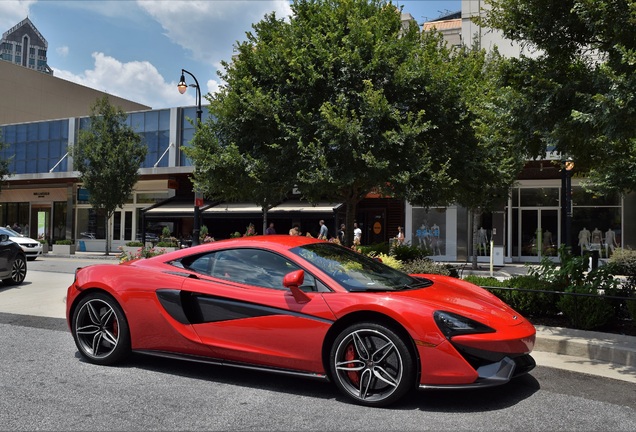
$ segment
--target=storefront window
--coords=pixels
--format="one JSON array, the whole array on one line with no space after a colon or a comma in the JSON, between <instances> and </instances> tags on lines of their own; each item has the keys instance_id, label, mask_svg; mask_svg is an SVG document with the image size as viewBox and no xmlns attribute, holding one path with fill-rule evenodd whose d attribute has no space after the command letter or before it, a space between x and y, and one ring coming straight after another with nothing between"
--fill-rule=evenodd
<instances>
[{"instance_id":1,"label":"storefront window","mask_svg":"<svg viewBox=\"0 0 636 432\"><path fill-rule=\"evenodd\" d=\"M413 245L427 250L431 256L442 255L446 255L446 234L447 230L446 223L446 208L431 209L419 208L413 208L413 234L412 232Z\"/></svg>"},{"instance_id":2,"label":"storefront window","mask_svg":"<svg viewBox=\"0 0 636 432\"><path fill-rule=\"evenodd\" d=\"M586 191L583 187L572 187L572 201L575 206L620 206L620 195L616 193L605 195L598 195Z\"/></svg>"},{"instance_id":3,"label":"storefront window","mask_svg":"<svg viewBox=\"0 0 636 432\"><path fill-rule=\"evenodd\" d=\"M105 239L105 216L98 214L98 212L91 208L80 208L77 212L77 226L78 238L93 239Z\"/></svg>"},{"instance_id":4,"label":"storefront window","mask_svg":"<svg viewBox=\"0 0 636 432\"><path fill-rule=\"evenodd\" d=\"M136 202L139 204L152 204L157 203L170 198L170 194L167 192L148 192L144 193L137 193L136 198Z\"/></svg>"},{"instance_id":5,"label":"storefront window","mask_svg":"<svg viewBox=\"0 0 636 432\"><path fill-rule=\"evenodd\" d=\"M66 230L67 208L67 202L55 202L53 206L53 241L66 238Z\"/></svg>"},{"instance_id":6,"label":"storefront window","mask_svg":"<svg viewBox=\"0 0 636 432\"><path fill-rule=\"evenodd\" d=\"M520 188L520 206L525 207L544 207L559 206L559 188Z\"/></svg>"}]
</instances>

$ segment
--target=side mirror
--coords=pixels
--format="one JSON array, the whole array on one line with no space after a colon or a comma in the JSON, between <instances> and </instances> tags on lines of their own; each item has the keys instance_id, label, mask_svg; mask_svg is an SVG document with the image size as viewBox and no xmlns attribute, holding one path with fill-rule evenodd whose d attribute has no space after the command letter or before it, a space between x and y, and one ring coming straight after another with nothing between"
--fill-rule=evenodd
<instances>
[{"instance_id":1,"label":"side mirror","mask_svg":"<svg viewBox=\"0 0 636 432\"><path fill-rule=\"evenodd\" d=\"M1 242L5 242L9 240L9 236L6 234L0 234L0 240Z\"/></svg>"},{"instance_id":2,"label":"side mirror","mask_svg":"<svg viewBox=\"0 0 636 432\"><path fill-rule=\"evenodd\" d=\"M301 269L288 273L284 276L283 283L285 287L289 288L295 300L299 303L306 303L310 301L310 297L300 289L300 287L304 281L304 270Z\"/></svg>"}]
</instances>

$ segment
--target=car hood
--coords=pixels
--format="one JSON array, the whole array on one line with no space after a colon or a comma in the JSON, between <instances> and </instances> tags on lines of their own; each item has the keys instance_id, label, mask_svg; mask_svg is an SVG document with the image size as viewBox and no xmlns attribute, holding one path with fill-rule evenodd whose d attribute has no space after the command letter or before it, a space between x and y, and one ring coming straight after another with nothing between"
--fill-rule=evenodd
<instances>
[{"instance_id":1,"label":"car hood","mask_svg":"<svg viewBox=\"0 0 636 432\"><path fill-rule=\"evenodd\" d=\"M402 291L393 294L396 298L407 299L421 303L435 310L442 310L457 313L468 318L474 319L491 326L504 325L516 326L526 321L521 315L493 294L478 286L460 279L445 276L431 275L413 275L432 280L433 284L426 288Z\"/></svg>"},{"instance_id":2,"label":"car hood","mask_svg":"<svg viewBox=\"0 0 636 432\"><path fill-rule=\"evenodd\" d=\"M17 237L11 236L9 239L14 242L20 244L30 244L39 243L38 241L27 237Z\"/></svg>"}]
</instances>

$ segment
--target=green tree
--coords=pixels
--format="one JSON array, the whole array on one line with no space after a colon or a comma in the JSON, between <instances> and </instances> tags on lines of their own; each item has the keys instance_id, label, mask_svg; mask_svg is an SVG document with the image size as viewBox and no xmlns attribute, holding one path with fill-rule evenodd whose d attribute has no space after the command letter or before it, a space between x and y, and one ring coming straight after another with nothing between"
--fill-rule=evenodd
<instances>
[{"instance_id":1,"label":"green tree","mask_svg":"<svg viewBox=\"0 0 636 432\"><path fill-rule=\"evenodd\" d=\"M461 172L462 176L456 187L456 197L457 203L469 209L473 218L473 249L472 262L473 268L477 268L477 254L478 232L484 212L502 208L507 201L510 189L518 177L527 159L526 149L520 141L516 140L509 126L511 122L508 106L518 97L517 92L502 82L502 70L509 61L500 56L496 50L489 53L483 50L463 48L453 60L456 67L455 75L463 88L462 92L471 116L471 126L474 138L474 144L466 150L468 154L463 155Z\"/></svg>"},{"instance_id":2,"label":"green tree","mask_svg":"<svg viewBox=\"0 0 636 432\"><path fill-rule=\"evenodd\" d=\"M461 94L462 88L446 68L452 53L439 34L420 34L415 22L408 28L402 27L399 10L389 2L377 0L297 0L292 3L293 16L288 20L278 19L273 13L254 25L245 42L238 44L234 58L221 75L226 84L218 94L209 97L211 117L198 133L188 154L195 162L195 183L206 195L224 199L253 199L265 209L283 199L293 187L298 187L304 198L314 202L324 199L341 201L346 204L347 234L351 235L357 205L371 190L401 198L409 197L421 205L452 203L466 148L473 144L470 120Z\"/></svg>"},{"instance_id":3,"label":"green tree","mask_svg":"<svg viewBox=\"0 0 636 432\"><path fill-rule=\"evenodd\" d=\"M127 115L121 108L112 106L107 96L96 100L90 110L90 120L88 128L80 131L77 145L72 150L75 168L80 174L80 180L89 193L89 203L106 218L106 237L105 254L109 255L110 246L108 228L108 221L113 215L116 209L122 206L130 195L138 179L138 171L145 158L147 149L139 135L133 131L131 127L126 124Z\"/></svg>"},{"instance_id":4,"label":"green tree","mask_svg":"<svg viewBox=\"0 0 636 432\"><path fill-rule=\"evenodd\" d=\"M550 147L574 159L577 169L586 174L598 190L627 192L636 189L636 39L633 32L636 22L636 0L489 0L491 11L479 21L482 25L501 30L504 36L536 50L536 56L530 57L523 56L510 62L507 72L508 82L520 91L521 95L511 106L513 125L517 138L526 144L534 155L540 156Z\"/></svg>"}]
</instances>

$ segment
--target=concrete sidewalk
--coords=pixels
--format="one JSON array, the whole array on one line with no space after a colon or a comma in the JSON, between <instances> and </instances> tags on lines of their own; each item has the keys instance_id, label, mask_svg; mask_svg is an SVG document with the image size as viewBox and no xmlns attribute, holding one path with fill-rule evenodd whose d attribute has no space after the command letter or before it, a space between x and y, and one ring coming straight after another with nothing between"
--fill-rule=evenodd
<instances>
[{"instance_id":1,"label":"concrete sidewalk","mask_svg":"<svg viewBox=\"0 0 636 432\"><path fill-rule=\"evenodd\" d=\"M564 369L632 382L636 384L636 337L556 327L535 326L537 331L536 345L533 355L538 365ZM29 272L27 279L28 285L0 291L0 312L29 315L47 316L65 318L65 308L64 299L68 285L72 282L73 274L60 274L54 277L50 272ZM118 258L116 253L106 257L103 252L79 252L74 255L64 256L49 254L39 259L46 260L50 258L76 260L82 260L115 264ZM494 271L494 277L506 278L516 274L526 274L527 266L514 264L498 267ZM477 271L465 267L463 277L467 274L491 275L488 266L481 265ZM41 307L42 303L48 307Z\"/></svg>"}]
</instances>

